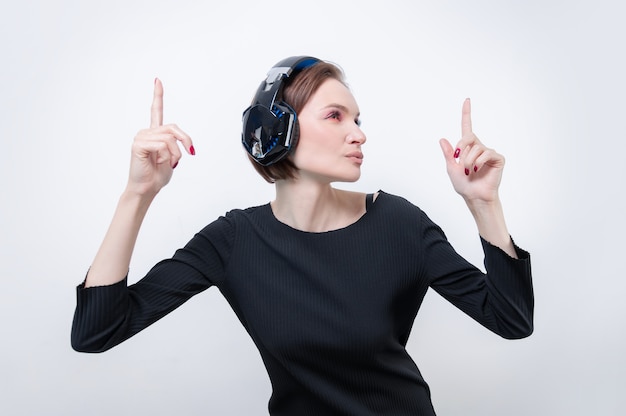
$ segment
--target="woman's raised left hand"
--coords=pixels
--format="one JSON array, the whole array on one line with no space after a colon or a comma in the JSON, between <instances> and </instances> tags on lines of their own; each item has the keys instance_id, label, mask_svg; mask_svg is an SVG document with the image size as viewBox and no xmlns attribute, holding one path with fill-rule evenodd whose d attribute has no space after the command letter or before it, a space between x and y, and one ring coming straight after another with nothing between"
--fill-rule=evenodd
<instances>
[{"instance_id":1,"label":"woman's raised left hand","mask_svg":"<svg viewBox=\"0 0 626 416\"><path fill-rule=\"evenodd\" d=\"M471 104L469 98L464 101L462 109L461 132L461 138L454 149L447 139L441 139L440 143L446 162L447 171L455 191L461 195L467 203L490 203L498 200L498 189L501 181L502 173L505 163L505 158L494 150L486 147L477 137L472 130L471 111Z\"/></svg>"}]
</instances>

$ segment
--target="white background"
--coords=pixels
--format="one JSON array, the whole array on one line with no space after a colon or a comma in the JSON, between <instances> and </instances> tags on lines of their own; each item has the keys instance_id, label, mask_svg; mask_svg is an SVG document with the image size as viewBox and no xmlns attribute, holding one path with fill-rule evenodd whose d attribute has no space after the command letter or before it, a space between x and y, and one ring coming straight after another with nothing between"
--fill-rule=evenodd
<instances>
[{"instance_id":1,"label":"white background","mask_svg":"<svg viewBox=\"0 0 626 416\"><path fill-rule=\"evenodd\" d=\"M508 157L501 193L511 234L532 256L536 295L535 332L528 340L505 341L487 331L430 291L419 314L408 347L432 390L438 415L615 415L625 407L626 367L623 198L625 99L624 28L619 1L542 0L516 1L319 0L306 2L252 1L3 1L0 11L0 118L1 122L0 205L0 263L2 267L0 298L0 413L4 415L169 415L174 414L265 415L271 387L256 349L217 290L209 290L134 338L104 354L82 354L71 351L69 337L77 284L81 281L101 241L126 178L130 144L136 131L147 126L154 76L162 78L165 88L165 122L175 122L193 137L198 156L183 158L169 186L158 197L143 226L131 268L130 281L136 281L147 269L185 243L200 228L228 210L265 203L273 198L273 189L252 170L239 144L241 114L269 67L286 56L308 54L341 64L362 110L363 129L368 134L361 182L342 186L369 192L381 189L404 196L421 207L442 226L458 251L480 266L483 257L475 227L464 204L450 186L438 144L440 136L458 140L461 103L466 96L472 97L474 128L479 138Z\"/></svg>"}]
</instances>

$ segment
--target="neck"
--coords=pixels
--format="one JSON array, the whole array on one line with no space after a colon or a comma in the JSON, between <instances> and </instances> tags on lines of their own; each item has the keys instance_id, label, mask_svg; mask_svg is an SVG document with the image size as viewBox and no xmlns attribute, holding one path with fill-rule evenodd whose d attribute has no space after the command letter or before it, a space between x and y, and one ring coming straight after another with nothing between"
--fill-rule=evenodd
<instances>
[{"instance_id":1,"label":"neck","mask_svg":"<svg viewBox=\"0 0 626 416\"><path fill-rule=\"evenodd\" d=\"M343 228L354 222L365 213L364 198L358 198L359 194L335 189L328 183L322 183L315 181L307 181L300 179L294 180L281 180L276 182L276 198L271 204L274 215L280 221L298 230L310 232L323 232Z\"/></svg>"}]
</instances>

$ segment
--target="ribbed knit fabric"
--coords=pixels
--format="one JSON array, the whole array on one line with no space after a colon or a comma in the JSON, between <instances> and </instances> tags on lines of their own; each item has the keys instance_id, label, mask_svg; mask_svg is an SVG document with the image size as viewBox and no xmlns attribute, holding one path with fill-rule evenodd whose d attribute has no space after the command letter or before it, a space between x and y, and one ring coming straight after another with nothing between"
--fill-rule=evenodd
<instances>
[{"instance_id":1,"label":"ribbed knit fabric","mask_svg":"<svg viewBox=\"0 0 626 416\"><path fill-rule=\"evenodd\" d=\"M85 289L80 284L72 332L72 345L77 351L98 352L106 350L130 337L182 304L192 296L215 284L221 291L258 347L271 380L273 392L269 402L270 415L317 415L435 415L428 387L405 348L413 322L428 287L432 288L484 326L505 338L522 338L532 333L533 296L529 254L516 246L519 259L514 259L483 240L486 274L467 262L453 250L442 231L418 208L402 198L381 192L373 204L369 195L366 215L347 228L321 233L302 232L280 222L274 217L269 204L244 210L234 210L207 226L170 259L160 262L139 282L127 288L125 280L115 285Z\"/></svg>"}]
</instances>

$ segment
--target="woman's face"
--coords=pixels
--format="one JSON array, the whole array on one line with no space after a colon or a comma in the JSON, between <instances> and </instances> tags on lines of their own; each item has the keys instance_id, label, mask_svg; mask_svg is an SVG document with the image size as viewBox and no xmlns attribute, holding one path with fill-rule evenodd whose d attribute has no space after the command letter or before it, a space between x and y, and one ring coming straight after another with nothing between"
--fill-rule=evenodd
<instances>
[{"instance_id":1,"label":"woman's face","mask_svg":"<svg viewBox=\"0 0 626 416\"><path fill-rule=\"evenodd\" d=\"M292 159L298 170L298 174L301 179L310 178L327 182L355 182L360 176L360 169L363 159L361 147L367 139L359 126L359 111L358 106L353 96L346 86L336 79L328 79L317 90L298 114L298 119L300 130L299 141Z\"/></svg>"}]
</instances>

